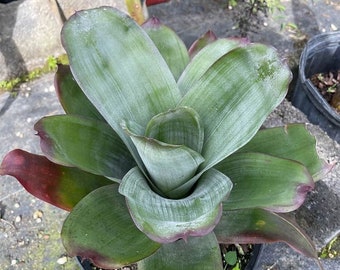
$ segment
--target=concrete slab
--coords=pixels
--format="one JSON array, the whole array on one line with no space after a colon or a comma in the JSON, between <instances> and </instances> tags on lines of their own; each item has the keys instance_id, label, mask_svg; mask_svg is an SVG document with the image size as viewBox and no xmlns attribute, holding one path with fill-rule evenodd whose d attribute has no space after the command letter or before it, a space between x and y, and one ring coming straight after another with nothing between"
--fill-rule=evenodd
<instances>
[{"instance_id":1,"label":"concrete slab","mask_svg":"<svg viewBox=\"0 0 340 270\"><path fill-rule=\"evenodd\" d=\"M58 56L65 53L60 40L60 33L63 23L63 19L68 17L78 10L92 8L100 6L113 6L122 10L126 11L125 0L102 0L98 1L84 0L80 1L54 0L19 0L4 4L0 4L0 81L16 77L34 69L43 66L49 56Z\"/></svg>"},{"instance_id":2,"label":"concrete slab","mask_svg":"<svg viewBox=\"0 0 340 270\"><path fill-rule=\"evenodd\" d=\"M60 43L60 31L62 24L60 19L53 9L55 2L43 0L22 0L12 2L8 4L0 4L0 67L0 81L4 80L8 78L12 78L35 68L43 66L48 56L59 55L63 53Z\"/></svg>"}]
</instances>

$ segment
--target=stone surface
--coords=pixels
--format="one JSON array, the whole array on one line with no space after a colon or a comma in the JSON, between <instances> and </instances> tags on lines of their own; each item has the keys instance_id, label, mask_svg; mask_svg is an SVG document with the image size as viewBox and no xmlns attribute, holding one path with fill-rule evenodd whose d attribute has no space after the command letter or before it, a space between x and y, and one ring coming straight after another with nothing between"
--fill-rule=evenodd
<instances>
[{"instance_id":1,"label":"stone surface","mask_svg":"<svg viewBox=\"0 0 340 270\"><path fill-rule=\"evenodd\" d=\"M0 269L12 270L17 269L23 270L36 269L77 269L75 261L70 258L62 265L58 264L58 260L66 255L60 239L60 233L61 225L67 213L35 198L26 192L22 186L12 177L1 177L0 186ZM8 94L0 95L0 160L8 151L19 148L35 153L40 153L39 140L33 129L33 124L39 119L45 115L57 114L62 112L54 90L53 81L53 75L49 74L31 83L22 85L19 93L15 98ZM35 213L40 213L39 218Z\"/></svg>"},{"instance_id":2,"label":"stone surface","mask_svg":"<svg viewBox=\"0 0 340 270\"><path fill-rule=\"evenodd\" d=\"M126 9L125 0L97 0L95 1L91 0L56 0L60 7L65 18L69 18L76 11L80 11L78 10L93 8L101 6L112 6L121 10L126 11Z\"/></svg>"},{"instance_id":3,"label":"stone surface","mask_svg":"<svg viewBox=\"0 0 340 270\"><path fill-rule=\"evenodd\" d=\"M84 0L80 1L54 0L20 0L5 4L0 4L0 81L16 77L34 69L38 67L42 67L49 56L58 56L65 53L60 41L60 33L63 23L64 16L67 18L77 10L96 7L104 5L113 6L125 10L124 0L102 0L98 1Z\"/></svg>"},{"instance_id":4,"label":"stone surface","mask_svg":"<svg viewBox=\"0 0 340 270\"><path fill-rule=\"evenodd\" d=\"M52 8L54 2L43 0L21 0L5 4L0 4L0 67L0 81L9 78L18 76L18 75L43 65L49 55L61 54L61 50L59 34L61 26L61 22L53 11Z\"/></svg>"}]
</instances>

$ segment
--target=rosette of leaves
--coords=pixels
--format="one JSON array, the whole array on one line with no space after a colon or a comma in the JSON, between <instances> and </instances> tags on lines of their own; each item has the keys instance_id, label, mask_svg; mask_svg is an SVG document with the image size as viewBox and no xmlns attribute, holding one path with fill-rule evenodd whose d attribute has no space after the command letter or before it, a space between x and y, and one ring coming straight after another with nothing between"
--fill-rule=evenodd
<instances>
[{"instance_id":1,"label":"rosette of leaves","mask_svg":"<svg viewBox=\"0 0 340 270\"><path fill-rule=\"evenodd\" d=\"M63 244L69 254L91 259L95 265L105 268L118 267L137 262L140 269L223 269L219 243L250 243L284 241L307 256L315 257L315 248L303 231L282 214L297 209L303 202L307 193L328 168L315 152L315 141L302 124L259 130L266 117L284 99L291 76L289 69L281 62L274 48L235 39L217 39L209 32L195 43L188 52L183 43L175 33L153 17L141 27L126 15L113 8L103 7L78 12L67 21L62 31L62 41L69 58L70 66L59 66L55 81L57 93L66 114L42 118L34 126L40 138L43 157L16 149L7 154L2 163L0 173L15 176L32 195L70 212L64 223L61 234Z\"/></svg>"}]
</instances>

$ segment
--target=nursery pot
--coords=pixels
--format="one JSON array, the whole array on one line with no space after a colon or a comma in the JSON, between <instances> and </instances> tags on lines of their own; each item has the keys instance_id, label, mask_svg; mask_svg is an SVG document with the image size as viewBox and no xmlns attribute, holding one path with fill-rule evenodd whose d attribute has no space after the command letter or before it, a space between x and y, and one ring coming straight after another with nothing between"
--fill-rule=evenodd
<instances>
[{"instance_id":1,"label":"nursery pot","mask_svg":"<svg viewBox=\"0 0 340 270\"><path fill-rule=\"evenodd\" d=\"M252 252L251 257L248 263L244 269L245 270L253 270L256 264L259 257L260 253L262 250L262 244L255 244L253 249ZM98 269L94 267L89 260L83 260L81 257L77 256L76 258L81 270L91 270ZM137 269L133 266L129 268L124 267L123 269L130 269L132 270ZM152 270L154 269L149 269Z\"/></svg>"},{"instance_id":2,"label":"nursery pot","mask_svg":"<svg viewBox=\"0 0 340 270\"><path fill-rule=\"evenodd\" d=\"M299 72L297 82L292 99L292 104L306 114L310 122L318 125L327 132L329 136L338 142L340 142L340 116L322 96L309 78L315 74L332 71L336 71L340 69L340 31L336 32L324 33L315 36L309 40L302 53L299 64Z\"/></svg>"}]
</instances>

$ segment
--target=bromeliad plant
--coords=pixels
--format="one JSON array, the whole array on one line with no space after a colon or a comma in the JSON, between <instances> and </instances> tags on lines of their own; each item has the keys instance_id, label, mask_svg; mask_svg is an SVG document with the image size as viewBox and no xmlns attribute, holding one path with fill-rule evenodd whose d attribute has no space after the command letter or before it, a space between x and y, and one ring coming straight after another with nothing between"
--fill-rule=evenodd
<instances>
[{"instance_id":1,"label":"bromeliad plant","mask_svg":"<svg viewBox=\"0 0 340 270\"><path fill-rule=\"evenodd\" d=\"M30 193L43 200L71 212L64 223L61 234L63 243L69 254L91 259L98 267L111 268L138 262L139 269L223 269L218 243L251 243L283 241L307 256L316 257L314 246L301 230L282 214L296 209L302 204L308 192L328 168L315 152L315 141L302 124L259 130L266 117L284 99L291 76L289 69L281 62L274 48L235 39L217 39L210 32L197 41L188 52L182 42L173 31L152 18L141 27L126 15L113 8L103 7L96 9L78 12L67 21L62 31L62 40L70 61L70 66L60 66L56 75L56 89L66 114L46 117L36 123L35 128L41 140L41 148L45 157L17 150L8 153L1 164L0 173L15 176Z\"/></svg>"}]
</instances>

